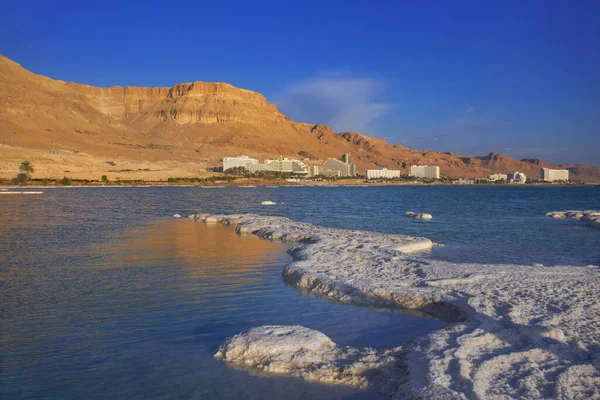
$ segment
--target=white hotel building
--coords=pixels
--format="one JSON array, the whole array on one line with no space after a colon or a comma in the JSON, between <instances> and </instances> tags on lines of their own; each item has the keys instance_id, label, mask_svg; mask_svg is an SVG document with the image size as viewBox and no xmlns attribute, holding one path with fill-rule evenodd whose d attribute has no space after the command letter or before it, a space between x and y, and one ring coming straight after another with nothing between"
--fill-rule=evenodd
<instances>
[{"instance_id":1,"label":"white hotel building","mask_svg":"<svg viewBox=\"0 0 600 400\"><path fill-rule=\"evenodd\" d=\"M410 167L409 174L411 176L424 178L428 178L439 179L440 177L440 171L439 166L420 166L414 165Z\"/></svg>"},{"instance_id":2,"label":"white hotel building","mask_svg":"<svg viewBox=\"0 0 600 400\"><path fill-rule=\"evenodd\" d=\"M223 170L224 172L231 168L240 167L246 168L247 170L251 171L251 165L260 164L258 160L244 155L237 157L223 157Z\"/></svg>"},{"instance_id":3,"label":"white hotel building","mask_svg":"<svg viewBox=\"0 0 600 400\"><path fill-rule=\"evenodd\" d=\"M299 174L308 174L308 168L302 161L294 159L280 158L275 160L265 160L265 164L269 171L283 172Z\"/></svg>"},{"instance_id":4,"label":"white hotel building","mask_svg":"<svg viewBox=\"0 0 600 400\"><path fill-rule=\"evenodd\" d=\"M260 164L258 160L243 155L238 157L223 157L223 171L225 172L229 169L238 167L242 167L252 173L263 171L270 171L291 173L298 174L308 174L308 167L301 161L295 159L281 158L274 160L265 160L265 164Z\"/></svg>"},{"instance_id":5,"label":"white hotel building","mask_svg":"<svg viewBox=\"0 0 600 400\"><path fill-rule=\"evenodd\" d=\"M366 170L366 179L388 178L390 179L395 178L399 178L401 174L401 170L389 170L385 168L379 170L375 170L371 169L372 170Z\"/></svg>"},{"instance_id":6,"label":"white hotel building","mask_svg":"<svg viewBox=\"0 0 600 400\"><path fill-rule=\"evenodd\" d=\"M541 173L541 179L545 181L569 181L569 170L565 169L560 170L556 169L542 168Z\"/></svg>"}]
</instances>

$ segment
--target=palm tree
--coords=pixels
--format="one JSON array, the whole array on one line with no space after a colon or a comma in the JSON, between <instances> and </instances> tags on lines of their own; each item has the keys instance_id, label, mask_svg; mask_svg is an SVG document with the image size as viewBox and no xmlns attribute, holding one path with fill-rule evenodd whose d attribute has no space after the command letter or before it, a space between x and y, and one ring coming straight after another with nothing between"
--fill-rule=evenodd
<instances>
[{"instance_id":1,"label":"palm tree","mask_svg":"<svg viewBox=\"0 0 600 400\"><path fill-rule=\"evenodd\" d=\"M22 161L19 167L19 170L25 173L27 177L27 180L29 180L30 176L30 174L34 172L35 171L34 168L33 164L29 161Z\"/></svg>"}]
</instances>

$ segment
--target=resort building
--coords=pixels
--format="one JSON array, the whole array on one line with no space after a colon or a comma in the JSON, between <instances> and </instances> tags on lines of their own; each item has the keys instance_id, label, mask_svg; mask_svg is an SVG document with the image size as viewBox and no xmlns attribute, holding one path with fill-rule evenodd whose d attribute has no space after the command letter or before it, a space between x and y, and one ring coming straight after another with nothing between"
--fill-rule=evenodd
<instances>
[{"instance_id":1,"label":"resort building","mask_svg":"<svg viewBox=\"0 0 600 400\"><path fill-rule=\"evenodd\" d=\"M262 172L270 170L269 169L267 165L263 164L255 163L257 164L252 163L254 164L249 164L249 166L247 168L250 173L255 173Z\"/></svg>"},{"instance_id":2,"label":"resort building","mask_svg":"<svg viewBox=\"0 0 600 400\"><path fill-rule=\"evenodd\" d=\"M490 174L488 180L491 181L502 181L502 180L506 181L508 180L508 176L507 174L503 174L499 173L497 174Z\"/></svg>"},{"instance_id":3,"label":"resort building","mask_svg":"<svg viewBox=\"0 0 600 400\"><path fill-rule=\"evenodd\" d=\"M327 176L337 176L344 177L348 176L352 177L355 176L355 166L350 161L350 155L351 154L347 153L342 155L341 159L330 158L325 162L323 166L323 170L320 174Z\"/></svg>"},{"instance_id":4,"label":"resort building","mask_svg":"<svg viewBox=\"0 0 600 400\"><path fill-rule=\"evenodd\" d=\"M401 174L401 170L389 170L385 168L378 170L366 170L366 178L368 179L387 178L391 179L392 178L399 178Z\"/></svg>"},{"instance_id":5,"label":"resort building","mask_svg":"<svg viewBox=\"0 0 600 400\"><path fill-rule=\"evenodd\" d=\"M223 157L223 171L227 171L229 169L237 167L243 167L250 171L250 165L257 164L259 163L258 160L244 155L237 157Z\"/></svg>"},{"instance_id":6,"label":"resort building","mask_svg":"<svg viewBox=\"0 0 600 400\"><path fill-rule=\"evenodd\" d=\"M339 170L325 170L320 173L320 174L327 177L340 177L341 175Z\"/></svg>"},{"instance_id":7,"label":"resort building","mask_svg":"<svg viewBox=\"0 0 600 400\"><path fill-rule=\"evenodd\" d=\"M410 167L409 174L411 176L424 178L428 178L439 179L440 177L440 171L439 166L420 166L414 165Z\"/></svg>"},{"instance_id":8,"label":"resort building","mask_svg":"<svg viewBox=\"0 0 600 400\"><path fill-rule=\"evenodd\" d=\"M308 167L309 175L311 176L315 176L319 175L320 170L318 165L312 165Z\"/></svg>"},{"instance_id":9,"label":"resort building","mask_svg":"<svg viewBox=\"0 0 600 400\"><path fill-rule=\"evenodd\" d=\"M515 184L522 184L526 183L526 175L523 173L517 171L517 172L512 173L508 174L508 183Z\"/></svg>"},{"instance_id":10,"label":"resort building","mask_svg":"<svg viewBox=\"0 0 600 400\"><path fill-rule=\"evenodd\" d=\"M299 160L280 157L279 159L273 160L265 160L265 164L269 171L282 172L300 174L307 174L308 170L307 166L301 161Z\"/></svg>"},{"instance_id":11,"label":"resort building","mask_svg":"<svg viewBox=\"0 0 600 400\"><path fill-rule=\"evenodd\" d=\"M557 169L541 168L541 179L545 181L569 181L569 170L565 169Z\"/></svg>"}]
</instances>

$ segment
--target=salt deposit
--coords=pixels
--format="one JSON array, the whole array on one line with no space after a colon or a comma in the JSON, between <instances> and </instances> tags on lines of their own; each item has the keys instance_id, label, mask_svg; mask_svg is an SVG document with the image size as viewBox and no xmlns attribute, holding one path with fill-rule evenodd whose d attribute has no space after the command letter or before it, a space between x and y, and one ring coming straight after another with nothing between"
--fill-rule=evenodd
<instances>
[{"instance_id":1,"label":"salt deposit","mask_svg":"<svg viewBox=\"0 0 600 400\"><path fill-rule=\"evenodd\" d=\"M293 260L282 272L287 283L320 296L351 304L409 308L421 311L450 323L447 327L419 338L403 347L386 351L366 349L339 348L322 334L300 327L260 327L229 339L221 347L216 356L229 363L256 371L293 375L309 380L363 387L391 394L396 398L416 397L442 399L498 399L513 398L536 399L600 399L600 268L557 266L459 264L425 258L417 252L433 245L429 239L361 231L324 228L283 218L252 215L201 215L195 219L235 226L238 233L251 233L266 239L297 243L290 251Z\"/></svg>"},{"instance_id":2,"label":"salt deposit","mask_svg":"<svg viewBox=\"0 0 600 400\"><path fill-rule=\"evenodd\" d=\"M401 367L397 362L397 354L401 352L401 348L386 350L364 349L360 350L350 347L339 347L328 337L320 332L300 326L264 326L251 329L226 340L220 347L214 357L235 366L265 373L296 376L311 381L334 384L341 384L363 388L376 387L380 392L393 395L407 379Z\"/></svg>"},{"instance_id":3,"label":"salt deposit","mask_svg":"<svg viewBox=\"0 0 600 400\"><path fill-rule=\"evenodd\" d=\"M430 220L432 219L432 215L427 213L418 213L410 211L409 211L405 213L405 216L414 218L419 219Z\"/></svg>"},{"instance_id":4,"label":"salt deposit","mask_svg":"<svg viewBox=\"0 0 600 400\"><path fill-rule=\"evenodd\" d=\"M575 210L568 210L566 211L554 211L546 213L546 217L557 218L570 218L580 220L586 222L590 226L596 228L600 228L600 210L585 210L581 211Z\"/></svg>"},{"instance_id":5,"label":"salt deposit","mask_svg":"<svg viewBox=\"0 0 600 400\"><path fill-rule=\"evenodd\" d=\"M262 201L261 204L264 205L275 205L276 203L272 201Z\"/></svg>"}]
</instances>

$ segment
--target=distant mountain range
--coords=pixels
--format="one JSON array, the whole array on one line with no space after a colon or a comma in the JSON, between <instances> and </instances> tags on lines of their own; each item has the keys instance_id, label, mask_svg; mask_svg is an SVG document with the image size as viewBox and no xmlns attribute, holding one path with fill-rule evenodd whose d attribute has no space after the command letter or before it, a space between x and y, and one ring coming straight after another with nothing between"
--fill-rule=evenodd
<instances>
[{"instance_id":1,"label":"distant mountain range","mask_svg":"<svg viewBox=\"0 0 600 400\"><path fill-rule=\"evenodd\" d=\"M262 94L223 83L198 82L177 84L169 88L119 87L103 88L55 80L32 73L0 54L0 136L5 143L16 139L19 146L32 149L49 149L53 146L99 157L117 154L135 159L142 150L146 159L156 162L167 161L195 162L209 166L217 166L222 157L243 154L263 159L282 156L311 159L307 163L316 163L350 152L359 172L369 168L392 168L407 171L412 164L440 165L441 175L464 177L484 177L491 173L520 171L532 178L539 178L541 167L570 169L572 178L588 182L600 182L600 167L578 164L555 164L536 159L519 160L497 153L476 157L422 150L413 150L400 145L390 145L385 140L353 132L335 133L328 125L297 123L278 111L276 106L268 103Z\"/></svg>"}]
</instances>

